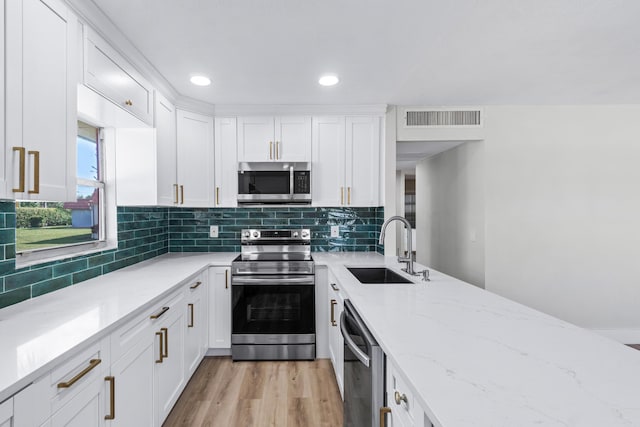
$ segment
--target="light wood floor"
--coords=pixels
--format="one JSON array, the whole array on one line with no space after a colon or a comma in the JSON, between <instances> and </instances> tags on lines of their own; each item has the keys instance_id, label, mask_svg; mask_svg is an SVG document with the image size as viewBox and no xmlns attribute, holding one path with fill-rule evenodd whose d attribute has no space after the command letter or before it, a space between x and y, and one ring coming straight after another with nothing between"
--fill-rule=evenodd
<instances>
[{"instance_id":1,"label":"light wood floor","mask_svg":"<svg viewBox=\"0 0 640 427\"><path fill-rule=\"evenodd\" d=\"M232 362L229 357L205 358L185 389L166 421L164 427L182 426L197 427L227 427L236 426L240 427L265 426L294 427L305 426L329 427L342 426L343 420L342 402L330 360L324 359L314 361Z\"/></svg>"}]
</instances>

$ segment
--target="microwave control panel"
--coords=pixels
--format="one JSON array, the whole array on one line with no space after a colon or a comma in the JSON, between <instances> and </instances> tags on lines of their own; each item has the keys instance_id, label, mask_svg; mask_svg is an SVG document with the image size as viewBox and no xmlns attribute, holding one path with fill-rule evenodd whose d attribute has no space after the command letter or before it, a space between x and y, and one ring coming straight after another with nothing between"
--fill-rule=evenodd
<instances>
[{"instance_id":1,"label":"microwave control panel","mask_svg":"<svg viewBox=\"0 0 640 427\"><path fill-rule=\"evenodd\" d=\"M293 193L298 194L310 194L310 171L294 171L294 189Z\"/></svg>"}]
</instances>

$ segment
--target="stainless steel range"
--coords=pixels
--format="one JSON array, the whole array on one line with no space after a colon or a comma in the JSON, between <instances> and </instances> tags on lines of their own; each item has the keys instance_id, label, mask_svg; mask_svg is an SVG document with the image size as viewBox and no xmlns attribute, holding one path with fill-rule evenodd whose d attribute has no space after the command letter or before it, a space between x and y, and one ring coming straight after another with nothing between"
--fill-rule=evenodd
<instances>
[{"instance_id":1,"label":"stainless steel range","mask_svg":"<svg viewBox=\"0 0 640 427\"><path fill-rule=\"evenodd\" d=\"M241 232L242 253L232 263L232 336L231 347L233 360L306 360L315 359L315 288L314 263L311 256L310 229L272 229L266 230L248 229Z\"/></svg>"}]
</instances>

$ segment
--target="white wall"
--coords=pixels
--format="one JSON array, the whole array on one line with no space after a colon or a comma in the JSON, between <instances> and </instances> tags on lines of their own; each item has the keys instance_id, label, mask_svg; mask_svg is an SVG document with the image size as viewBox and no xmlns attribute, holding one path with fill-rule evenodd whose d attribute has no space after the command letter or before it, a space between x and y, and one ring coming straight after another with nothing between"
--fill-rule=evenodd
<instances>
[{"instance_id":1,"label":"white wall","mask_svg":"<svg viewBox=\"0 0 640 427\"><path fill-rule=\"evenodd\" d=\"M485 285L484 196L484 143L479 141L465 143L435 156L420 161L416 168L416 215L417 245L417 262L481 287Z\"/></svg>"},{"instance_id":2,"label":"white wall","mask_svg":"<svg viewBox=\"0 0 640 427\"><path fill-rule=\"evenodd\" d=\"M485 118L486 220L486 289L585 327L605 330L622 341L640 343L640 106L592 106L562 107L487 107Z\"/></svg>"}]
</instances>

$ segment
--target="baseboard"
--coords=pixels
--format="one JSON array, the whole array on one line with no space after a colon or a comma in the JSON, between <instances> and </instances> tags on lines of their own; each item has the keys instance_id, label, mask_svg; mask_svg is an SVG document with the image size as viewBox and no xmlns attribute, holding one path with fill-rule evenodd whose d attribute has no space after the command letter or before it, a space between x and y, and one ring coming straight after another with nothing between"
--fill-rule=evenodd
<instances>
[{"instance_id":1,"label":"baseboard","mask_svg":"<svg viewBox=\"0 0 640 427\"><path fill-rule=\"evenodd\" d=\"M229 349L210 348L206 351L205 356L231 356L231 349Z\"/></svg>"},{"instance_id":2,"label":"baseboard","mask_svg":"<svg viewBox=\"0 0 640 427\"><path fill-rule=\"evenodd\" d=\"M623 344L640 344L640 329L589 329L596 333L619 342Z\"/></svg>"}]
</instances>

